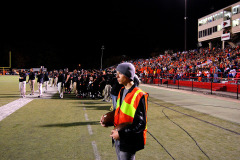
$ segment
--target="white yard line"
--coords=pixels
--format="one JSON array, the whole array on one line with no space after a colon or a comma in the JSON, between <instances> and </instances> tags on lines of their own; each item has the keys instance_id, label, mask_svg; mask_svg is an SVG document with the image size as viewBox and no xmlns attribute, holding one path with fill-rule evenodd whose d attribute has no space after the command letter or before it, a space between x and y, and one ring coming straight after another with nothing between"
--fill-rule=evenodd
<instances>
[{"instance_id":1,"label":"white yard line","mask_svg":"<svg viewBox=\"0 0 240 160\"><path fill-rule=\"evenodd\" d=\"M88 129L89 135L93 135L93 133L91 125L87 125Z\"/></svg>"},{"instance_id":2,"label":"white yard line","mask_svg":"<svg viewBox=\"0 0 240 160\"><path fill-rule=\"evenodd\" d=\"M26 98L20 98L14 101L0 107L0 121L1 121L19 109L27 104L33 100L37 98L38 94L38 92L35 92L35 95L27 95ZM53 95L57 92L57 88L49 87L47 93L43 93L43 97L40 98L52 98Z\"/></svg>"},{"instance_id":3,"label":"white yard line","mask_svg":"<svg viewBox=\"0 0 240 160\"><path fill-rule=\"evenodd\" d=\"M87 113L85 113L84 116L85 116L85 120L88 121L89 121Z\"/></svg>"},{"instance_id":4,"label":"white yard line","mask_svg":"<svg viewBox=\"0 0 240 160\"><path fill-rule=\"evenodd\" d=\"M92 141L92 145L95 158L95 160L100 160L101 159L97 149L97 146L95 141ZM90 124L87 125L88 131L90 136L94 134L93 133L92 128ZM89 120L88 116L86 112L86 108L84 106L83 110L85 111L84 117L85 115L85 120L88 121L89 121Z\"/></svg>"},{"instance_id":5,"label":"white yard line","mask_svg":"<svg viewBox=\"0 0 240 160\"><path fill-rule=\"evenodd\" d=\"M93 151L94 149L95 160L100 160L101 159L97 149L97 146L95 141L92 141Z\"/></svg>"},{"instance_id":6,"label":"white yard line","mask_svg":"<svg viewBox=\"0 0 240 160\"><path fill-rule=\"evenodd\" d=\"M93 135L93 133L92 128L90 124L87 125L87 126L89 134L89 135ZM84 117L85 115L85 120L88 121L89 121L89 119L85 109L85 106L84 108L85 112Z\"/></svg>"}]
</instances>

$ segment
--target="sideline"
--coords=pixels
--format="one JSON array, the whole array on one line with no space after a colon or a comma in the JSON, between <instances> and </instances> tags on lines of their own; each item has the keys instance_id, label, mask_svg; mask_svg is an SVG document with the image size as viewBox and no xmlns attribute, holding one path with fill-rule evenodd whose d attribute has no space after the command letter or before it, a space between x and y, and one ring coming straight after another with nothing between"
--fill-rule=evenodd
<instances>
[{"instance_id":1,"label":"sideline","mask_svg":"<svg viewBox=\"0 0 240 160\"><path fill-rule=\"evenodd\" d=\"M151 97L170 103L175 104L175 105L193 110L213 116L222 119L232 122L240 124L240 105L239 100L231 99L232 98L219 97L210 95L206 95L199 93L188 91L182 91L175 89L171 89L155 86L143 84L139 86L145 91L149 93Z\"/></svg>"},{"instance_id":2,"label":"sideline","mask_svg":"<svg viewBox=\"0 0 240 160\"><path fill-rule=\"evenodd\" d=\"M223 97L215 95L207 94L207 95L205 94L191 91L178 89L172 88L168 88L159 86L144 84L140 84L140 86L149 87L150 87L163 90L175 92L184 93L194 95L198 95L208 97L210 97L222 100L233 102L240 103L240 101L236 99L225 97Z\"/></svg>"},{"instance_id":3,"label":"sideline","mask_svg":"<svg viewBox=\"0 0 240 160\"><path fill-rule=\"evenodd\" d=\"M35 99L29 98L20 98L16 100L0 107L0 121L1 121L7 117L8 116L15 112L15 111L19 109L33 100Z\"/></svg>"},{"instance_id":4,"label":"sideline","mask_svg":"<svg viewBox=\"0 0 240 160\"><path fill-rule=\"evenodd\" d=\"M19 109L35 99L39 99L38 96L38 90L37 92L36 90L35 95L26 95L26 98L20 98L9 103L0 107L0 121L1 121ZM55 87L49 87L47 93L43 93L43 97L39 98L42 99L48 99L52 98L52 97L56 92L57 94L57 88Z\"/></svg>"}]
</instances>

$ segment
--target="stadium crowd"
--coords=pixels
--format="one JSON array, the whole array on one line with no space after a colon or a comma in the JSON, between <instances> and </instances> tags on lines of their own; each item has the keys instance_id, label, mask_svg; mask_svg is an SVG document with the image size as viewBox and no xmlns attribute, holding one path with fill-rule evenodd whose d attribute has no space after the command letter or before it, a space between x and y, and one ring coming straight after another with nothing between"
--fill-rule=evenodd
<instances>
[{"instance_id":1,"label":"stadium crowd","mask_svg":"<svg viewBox=\"0 0 240 160\"><path fill-rule=\"evenodd\" d=\"M205 48L206 49L193 50L188 52L166 53L162 55L148 59L139 59L131 62L135 65L137 72L141 78L146 76L151 77L157 77L159 76L164 77L168 77L178 79L184 79L186 80L191 78L195 78L195 80L206 82L213 78L214 82L218 82L222 78L240 78L240 50L238 45L235 49L230 47L225 49L225 50L214 48L212 50Z\"/></svg>"},{"instance_id":2,"label":"stadium crowd","mask_svg":"<svg viewBox=\"0 0 240 160\"><path fill-rule=\"evenodd\" d=\"M190 78L197 81L206 82L213 80L213 82L219 82L222 78L238 80L240 79L240 49L238 45L236 48L229 47L223 50L218 48L209 49L203 48L186 52L168 53L147 59L140 59L128 61L135 66L137 75L142 79L145 77L150 77L154 78L159 77L168 77L174 79L189 80ZM70 72L67 68L63 70L56 70L48 72L41 71L36 74L31 70L28 74L24 71L20 72L19 86L22 97L25 97L25 89L21 90L26 84L26 77L29 75L28 83L30 84L31 94L34 94L34 90L35 76L37 79L39 90L39 97L42 97L42 86L46 87L44 92L47 92L48 85L51 87L57 86L60 94L60 98L63 98L63 93L68 94L72 92L79 98L84 98L88 97L93 98L103 98L104 101L110 101L113 97L113 95L117 96L118 90L120 90L121 86L119 86L115 75L116 71L115 70L116 66L112 66L102 71L98 70L85 70L83 69ZM113 87L117 87L117 89L112 89Z\"/></svg>"}]
</instances>

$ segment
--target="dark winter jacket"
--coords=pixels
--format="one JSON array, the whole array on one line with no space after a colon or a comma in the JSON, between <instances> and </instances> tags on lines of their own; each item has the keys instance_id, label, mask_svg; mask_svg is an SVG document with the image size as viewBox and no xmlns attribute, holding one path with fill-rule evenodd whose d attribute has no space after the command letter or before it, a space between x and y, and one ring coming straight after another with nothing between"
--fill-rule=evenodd
<instances>
[{"instance_id":1,"label":"dark winter jacket","mask_svg":"<svg viewBox=\"0 0 240 160\"><path fill-rule=\"evenodd\" d=\"M145 130L146 124L146 105L144 96L143 95L139 102L139 104L136 111L134 116L133 123L131 124L119 131L120 143L120 150L126 152L133 152L133 153L139 150L144 149L144 142L143 131ZM127 94L131 92L136 86L134 84L129 90ZM120 93L120 100L122 99L123 92L123 88ZM120 106L121 106L122 101L121 103L120 101Z\"/></svg>"}]
</instances>

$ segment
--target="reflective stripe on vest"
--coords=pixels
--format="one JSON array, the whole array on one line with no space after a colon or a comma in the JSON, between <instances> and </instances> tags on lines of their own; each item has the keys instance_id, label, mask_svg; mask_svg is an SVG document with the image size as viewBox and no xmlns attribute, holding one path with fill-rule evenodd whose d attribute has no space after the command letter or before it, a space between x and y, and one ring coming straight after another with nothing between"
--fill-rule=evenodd
<instances>
[{"instance_id":1,"label":"reflective stripe on vest","mask_svg":"<svg viewBox=\"0 0 240 160\"><path fill-rule=\"evenodd\" d=\"M137 90L134 94L132 98L131 103L129 104L123 100L120 110L125 114L133 118L134 118L135 112L136 112L136 108L134 107L134 103L138 94L143 90ZM120 105L120 97L117 102L117 109Z\"/></svg>"},{"instance_id":2,"label":"reflective stripe on vest","mask_svg":"<svg viewBox=\"0 0 240 160\"><path fill-rule=\"evenodd\" d=\"M143 94L144 96L146 93L142 91L142 90L138 88L134 88L132 92L128 93L125 98L122 102L121 107L120 106L120 91L119 93L117 101L117 104L115 114L115 118L114 120L115 126L122 123L129 122L133 122L133 119L135 115L136 110L138 106L139 101ZM138 99L137 101L135 100ZM141 97L138 97L139 96Z\"/></svg>"},{"instance_id":3,"label":"reflective stripe on vest","mask_svg":"<svg viewBox=\"0 0 240 160\"><path fill-rule=\"evenodd\" d=\"M114 119L114 125L116 126L122 123L124 123L128 122L132 123L135 115L136 110L139 104L141 98L142 98L143 95L145 99L146 114L148 109L147 99L148 101L148 94L140 89L140 88L135 87L131 92L127 94L122 103L120 107L120 95L121 91L120 91L118 96L116 109ZM147 128L147 114L146 115L146 124L145 129L143 132L144 145L146 144Z\"/></svg>"}]
</instances>

